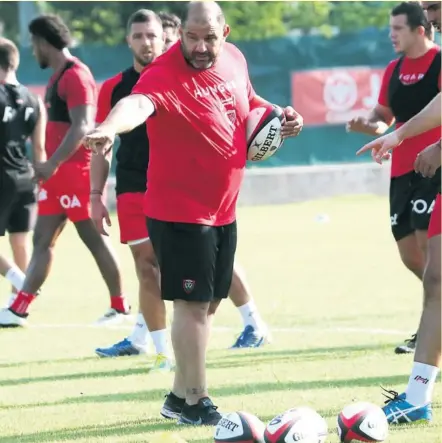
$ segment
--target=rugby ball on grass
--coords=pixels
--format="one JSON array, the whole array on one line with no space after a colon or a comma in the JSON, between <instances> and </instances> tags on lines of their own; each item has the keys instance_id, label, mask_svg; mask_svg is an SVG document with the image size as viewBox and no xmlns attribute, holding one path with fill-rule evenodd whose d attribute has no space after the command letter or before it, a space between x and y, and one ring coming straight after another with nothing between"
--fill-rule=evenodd
<instances>
[{"instance_id":1,"label":"rugby ball on grass","mask_svg":"<svg viewBox=\"0 0 442 443\"><path fill-rule=\"evenodd\" d=\"M341 443L353 443L366 442L370 443L379 442L384 442L388 435L388 422L384 412L379 406L365 402L361 402L347 405L338 416L337 428Z\"/></svg>"},{"instance_id":2,"label":"rugby ball on grass","mask_svg":"<svg viewBox=\"0 0 442 443\"><path fill-rule=\"evenodd\" d=\"M266 160L276 153L283 143L280 130L282 125L285 121L284 111L281 108L270 104L264 104L251 110L247 118L246 125L247 146L248 148L247 159L254 162Z\"/></svg>"},{"instance_id":3,"label":"rugby ball on grass","mask_svg":"<svg viewBox=\"0 0 442 443\"><path fill-rule=\"evenodd\" d=\"M216 426L214 434L214 439L215 443L223 443L227 442L236 443L264 443L264 433L265 427L264 423L255 416L246 412L239 411L223 415L221 419Z\"/></svg>"},{"instance_id":4,"label":"rugby ball on grass","mask_svg":"<svg viewBox=\"0 0 442 443\"><path fill-rule=\"evenodd\" d=\"M290 409L279 415L269 422L266 428L264 435L265 443L325 443L328 433L328 428L326 422L317 412L310 408L305 407Z\"/></svg>"}]
</instances>

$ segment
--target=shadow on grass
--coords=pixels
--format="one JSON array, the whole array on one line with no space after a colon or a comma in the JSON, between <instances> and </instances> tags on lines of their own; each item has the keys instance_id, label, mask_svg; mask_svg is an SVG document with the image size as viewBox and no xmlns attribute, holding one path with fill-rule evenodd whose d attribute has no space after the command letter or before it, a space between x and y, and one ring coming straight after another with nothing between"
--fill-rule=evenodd
<instances>
[{"instance_id":1,"label":"shadow on grass","mask_svg":"<svg viewBox=\"0 0 442 443\"><path fill-rule=\"evenodd\" d=\"M353 358L358 354L365 354L390 348L390 345L380 344L376 345L322 348L299 350L294 349L278 350L272 351L271 348L267 351L261 352L256 352L256 350L234 351L221 358L218 356L215 360L210 357L207 365L208 369L221 369L239 367L246 367L255 366L259 364L275 364L312 361L323 361L349 358ZM76 373L6 379L0 380L0 386L12 386L43 382L62 381L111 377L123 377L137 375L147 374L147 369L144 360L141 367L136 367L119 370L113 370L89 372L84 373L80 372ZM89 357L82 359L77 359L55 360L55 363L62 362L70 363L68 362L89 361L95 357ZM134 362L139 363L135 359ZM11 366L16 363L11 363Z\"/></svg>"},{"instance_id":2,"label":"shadow on grass","mask_svg":"<svg viewBox=\"0 0 442 443\"><path fill-rule=\"evenodd\" d=\"M31 433L27 434L18 434L4 437L0 437L0 443L36 443L93 438L104 438L142 434L150 432L169 431L179 433L182 429L173 422L169 421L154 419L146 419L146 421L122 421L104 425L94 425ZM390 431L394 433L408 432L412 429L423 425L396 426ZM326 419L335 418L340 410L328 410L324 411L318 410L318 413ZM201 443L212 440L210 436L209 438L187 439L190 443ZM265 423L268 423L275 415L258 417ZM329 435L337 433L333 425L329 430ZM425 428L432 427L437 427L433 424L425 424Z\"/></svg>"},{"instance_id":3,"label":"shadow on grass","mask_svg":"<svg viewBox=\"0 0 442 443\"><path fill-rule=\"evenodd\" d=\"M211 388L210 393L215 398L229 397L239 395L247 395L260 394L268 392L281 392L288 393L292 391L298 391L358 387L389 386L401 384L405 384L408 378L406 375L401 376L395 375L387 377L373 377L337 380L297 381L253 383L249 385L230 385L222 387ZM0 406L0 410L6 410L30 408L45 407L75 404L97 403L128 402L135 402L162 401L166 392L164 389L151 389L153 390L122 393L72 397L52 402L41 402L29 404L5 405Z\"/></svg>"},{"instance_id":4,"label":"shadow on grass","mask_svg":"<svg viewBox=\"0 0 442 443\"><path fill-rule=\"evenodd\" d=\"M45 442L91 438L109 437L114 436L134 435L148 432L165 431L172 431L179 432L180 428L173 422L168 422L164 420L150 419L146 419L146 421L123 421L105 425L96 425L67 428L57 430L38 432L26 434L19 434L8 436L0 437L0 443L13 443L18 442L22 443L39 442Z\"/></svg>"},{"instance_id":5,"label":"shadow on grass","mask_svg":"<svg viewBox=\"0 0 442 443\"><path fill-rule=\"evenodd\" d=\"M0 369L4 369L18 367L23 367L25 364L27 367L32 366L43 365L47 364L50 365L57 364L74 363L78 363L95 360L99 360L98 356L90 356L86 357L69 358L61 359L40 360L28 361L22 361L2 363L0 361Z\"/></svg>"}]
</instances>

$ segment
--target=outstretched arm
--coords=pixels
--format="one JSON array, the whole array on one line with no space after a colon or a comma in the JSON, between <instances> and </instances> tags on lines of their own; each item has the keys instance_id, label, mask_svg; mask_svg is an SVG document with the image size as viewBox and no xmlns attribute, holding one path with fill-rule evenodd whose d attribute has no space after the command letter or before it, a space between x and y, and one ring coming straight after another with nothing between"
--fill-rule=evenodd
<instances>
[{"instance_id":1,"label":"outstretched arm","mask_svg":"<svg viewBox=\"0 0 442 443\"><path fill-rule=\"evenodd\" d=\"M142 94L134 94L120 100L115 106L101 125L99 125L97 129L101 129L107 132L111 132L115 135L130 131L142 124L153 114L155 110L154 105L148 97Z\"/></svg>"},{"instance_id":2,"label":"outstretched arm","mask_svg":"<svg viewBox=\"0 0 442 443\"><path fill-rule=\"evenodd\" d=\"M115 135L130 131L146 121L155 111L154 105L150 99L142 94L133 94L124 98L118 102L103 122L96 129L91 131L84 139L84 144L96 154L105 155L114 143Z\"/></svg>"}]
</instances>

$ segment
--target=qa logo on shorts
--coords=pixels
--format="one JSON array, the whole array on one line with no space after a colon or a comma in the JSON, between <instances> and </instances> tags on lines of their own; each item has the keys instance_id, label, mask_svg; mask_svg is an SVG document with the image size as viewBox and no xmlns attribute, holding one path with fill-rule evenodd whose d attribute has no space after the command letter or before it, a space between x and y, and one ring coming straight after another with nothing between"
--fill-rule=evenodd
<instances>
[{"instance_id":1,"label":"qa logo on shorts","mask_svg":"<svg viewBox=\"0 0 442 443\"><path fill-rule=\"evenodd\" d=\"M195 286L195 280L185 279L183 281L183 288L186 293L189 294L194 290Z\"/></svg>"}]
</instances>

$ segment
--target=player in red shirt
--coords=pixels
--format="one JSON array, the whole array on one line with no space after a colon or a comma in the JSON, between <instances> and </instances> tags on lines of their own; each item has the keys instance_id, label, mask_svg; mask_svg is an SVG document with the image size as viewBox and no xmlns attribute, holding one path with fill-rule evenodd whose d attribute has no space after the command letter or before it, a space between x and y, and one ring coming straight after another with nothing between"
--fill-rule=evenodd
<instances>
[{"instance_id":1,"label":"player in red shirt","mask_svg":"<svg viewBox=\"0 0 442 443\"><path fill-rule=\"evenodd\" d=\"M405 392L399 395L396 391L388 391L391 395L383 408L388 420L392 424L407 423L424 420L432 420L432 409L431 404L436 379L439 373L442 349L441 342L441 313L442 309L441 280L441 224L442 200L440 191L441 169L441 140L426 148L417 155L414 164L415 171L425 177L436 179L439 183L439 191L431 216L428 232L428 244L427 261L423 276L424 298L424 305L419 328L419 339L416 346L413 369ZM404 140L412 138L441 125L441 94L439 93L423 110L395 131L369 143L358 151L358 155L368 151L372 151L372 157L380 164L384 158L390 158L389 152L399 146L398 151L404 148ZM427 12L428 18L436 28L440 29L441 19L441 2L422 2L423 7Z\"/></svg>"},{"instance_id":2,"label":"player in red shirt","mask_svg":"<svg viewBox=\"0 0 442 443\"><path fill-rule=\"evenodd\" d=\"M134 259L140 283L139 301L146 315L148 325L140 312L131 335L109 347L96 349L96 353L101 357L117 357L145 353L147 349L149 332L154 343L157 356L152 370L170 370L170 360L168 353L165 304L161 299L157 276L157 263L148 234L143 211L143 203L146 186L146 176L149 154L146 123L120 136L120 143L116 157L117 162L116 176L117 212L119 222L121 242L129 245ZM178 17L163 13L156 16L152 11L140 10L131 16L127 25L128 33L127 40L134 55L133 66L104 82L99 95L96 122L102 123L116 103L129 94L137 82L144 67L163 52L163 47L173 39L178 40L178 27L180 23ZM231 348L256 348L265 345L269 340L269 331L258 311L242 272L235 266L230 293L231 299L240 312L244 323L244 329ZM111 150L106 157L93 155L91 169L92 191L91 202L92 216L99 231L106 235L103 225L104 220L110 221L103 194L111 160ZM163 46L161 23L168 29L164 33L166 40Z\"/></svg>"},{"instance_id":3,"label":"player in red shirt","mask_svg":"<svg viewBox=\"0 0 442 443\"><path fill-rule=\"evenodd\" d=\"M111 297L111 310L103 317L102 322L114 320L119 316L128 314L130 309L126 300L122 293L120 274L116 261L108 245L99 233L90 217L89 207L90 175L90 153L81 144L82 138L94 125L96 106L96 85L90 70L82 63L71 55L67 48L70 42L70 31L60 17L53 15L43 15L33 20L29 25L35 55L42 69L50 67L55 71L46 88L45 102L48 115L48 122L46 128L46 149L48 160L35 166L36 177L43 182L39 192L39 214L34 233L34 249L23 287L10 307L0 312L0 326L20 326L24 324L29 305L35 299L37 292L46 279L52 262L54 246L68 219L73 222L80 237L92 254L108 287Z\"/></svg>"},{"instance_id":4,"label":"player in red shirt","mask_svg":"<svg viewBox=\"0 0 442 443\"><path fill-rule=\"evenodd\" d=\"M208 395L205 366L205 358L212 317L221 300L227 297L231 284L237 236L236 223L236 204L246 162L247 147L245 122L251 106L262 101L255 93L251 85L244 56L235 46L225 42L229 29L221 9L215 2L189 2L180 33L181 41L147 67L130 96L120 101L102 124L85 138L86 144L96 152L103 152L114 142L115 134L129 131L149 119L147 124L150 147L147 188L144 208L151 240L160 268L162 298L174 302L174 313L172 325L172 341L177 364L174 385L163 406L162 413L167 417L179 417L179 423L198 425L215 425L221 417ZM302 128L302 118L289 106L285 111L287 121L282 132L284 137L297 135Z\"/></svg>"},{"instance_id":5,"label":"player in red shirt","mask_svg":"<svg viewBox=\"0 0 442 443\"><path fill-rule=\"evenodd\" d=\"M173 366L168 347L168 332L166 328L166 314L165 303L161 298L158 277L157 263L149 237L143 212L143 202L146 189L146 174L149 158L147 130L145 123L131 131L120 136L120 142L116 156L116 179L117 213L120 231L120 241L130 247L134 260L139 283L139 305L145 316L140 312L131 335L110 347L96 349L96 353L101 357L116 357L146 353L149 332L155 347L156 353L155 363L150 371L168 372ZM153 11L142 9L132 14L127 23L127 42L133 54L133 65L104 82L99 93L96 122L101 124L118 101L129 95L139 79L142 70L164 52L164 34L161 20ZM105 200L103 196L112 156L111 149L106 156L93 155L91 167L91 203L92 217L100 233L107 235L102 224L104 220L110 222ZM178 38L178 29L175 29L175 42ZM174 37L169 33L169 39Z\"/></svg>"},{"instance_id":6,"label":"player in red shirt","mask_svg":"<svg viewBox=\"0 0 442 443\"><path fill-rule=\"evenodd\" d=\"M368 118L356 118L348 123L347 130L372 135L382 135L395 121L398 128L423 109L440 91L441 77L441 57L440 48L431 41L433 31L419 2L404 2L393 9L390 20L391 34L394 49L404 55L390 63L385 71L379 96L378 103ZM438 190L438 184L424 178L415 172L413 166L417 154L440 138L440 128L435 128L405 142L405 148L394 153L391 166L390 203L390 216L392 232L397 244L401 258L406 267L422 280L426 259L427 247L427 230ZM414 352L417 334L395 349L396 354Z\"/></svg>"}]
</instances>

